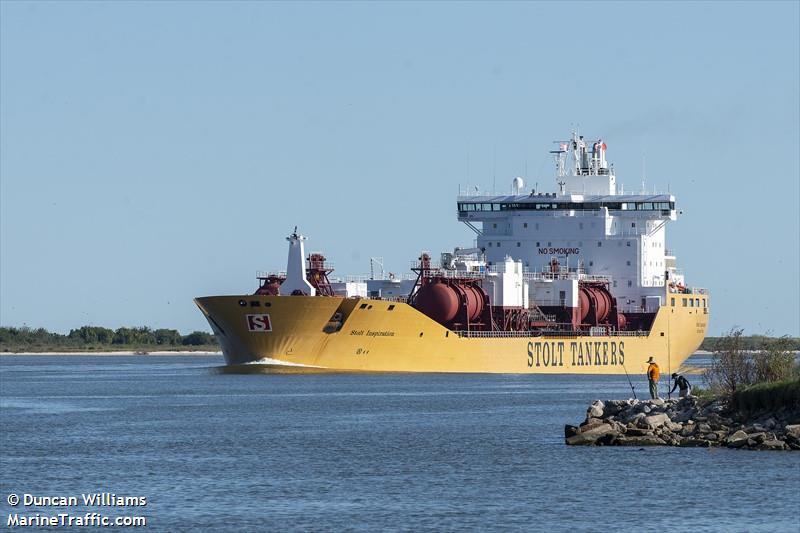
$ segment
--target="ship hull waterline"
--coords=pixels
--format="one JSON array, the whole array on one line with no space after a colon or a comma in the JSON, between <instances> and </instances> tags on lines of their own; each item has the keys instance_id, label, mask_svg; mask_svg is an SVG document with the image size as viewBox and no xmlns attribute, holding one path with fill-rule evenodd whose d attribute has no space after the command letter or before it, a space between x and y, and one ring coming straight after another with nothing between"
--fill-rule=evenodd
<instances>
[{"instance_id":1,"label":"ship hull waterline","mask_svg":"<svg viewBox=\"0 0 800 533\"><path fill-rule=\"evenodd\" d=\"M707 307L683 307L681 294L668 293L665 306L660 307L649 332L619 332L611 335L567 334L523 335L512 332L502 336L460 336L405 303L357 298L293 296L215 296L195 298L196 303L208 320L219 342L228 365L263 363L264 367L284 371L289 367L318 371L544 374L617 374L645 372L648 358L653 356L663 371L675 372L699 346L705 336L709 316Z\"/></svg>"}]
</instances>

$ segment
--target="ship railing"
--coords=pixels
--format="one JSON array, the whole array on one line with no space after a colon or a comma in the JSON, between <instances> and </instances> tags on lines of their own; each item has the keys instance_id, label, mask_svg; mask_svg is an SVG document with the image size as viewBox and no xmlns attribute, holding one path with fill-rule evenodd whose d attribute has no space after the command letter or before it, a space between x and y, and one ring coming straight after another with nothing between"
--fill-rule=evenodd
<instances>
[{"instance_id":1,"label":"ship railing","mask_svg":"<svg viewBox=\"0 0 800 533\"><path fill-rule=\"evenodd\" d=\"M618 311L623 313L644 313L645 309L640 305L618 305Z\"/></svg>"},{"instance_id":2,"label":"ship railing","mask_svg":"<svg viewBox=\"0 0 800 533\"><path fill-rule=\"evenodd\" d=\"M408 294L404 295L392 296L364 296L359 298L370 300L382 301L397 302L406 303L408 299Z\"/></svg>"},{"instance_id":3,"label":"ship railing","mask_svg":"<svg viewBox=\"0 0 800 533\"><path fill-rule=\"evenodd\" d=\"M454 331L461 338L533 338L545 336L549 337L568 338L574 338L601 335L596 332L591 333L584 331L537 330L531 331ZM649 336L649 331L618 331L603 331L602 336L623 337L645 337Z\"/></svg>"},{"instance_id":4,"label":"ship railing","mask_svg":"<svg viewBox=\"0 0 800 533\"><path fill-rule=\"evenodd\" d=\"M256 277L260 279L265 278L272 276L277 276L286 277L286 270L281 271L277 270L271 270L269 271L256 271Z\"/></svg>"},{"instance_id":5,"label":"ship railing","mask_svg":"<svg viewBox=\"0 0 800 533\"><path fill-rule=\"evenodd\" d=\"M591 275L580 272L559 270L561 271L555 272L546 271L540 272L523 272L523 279L530 281L548 281L566 279L584 281L590 281L607 283L611 283L611 277L602 275Z\"/></svg>"},{"instance_id":6,"label":"ship railing","mask_svg":"<svg viewBox=\"0 0 800 533\"><path fill-rule=\"evenodd\" d=\"M692 294L705 295L709 294L708 288L692 287L684 287L675 285L677 286L669 286L669 294Z\"/></svg>"}]
</instances>

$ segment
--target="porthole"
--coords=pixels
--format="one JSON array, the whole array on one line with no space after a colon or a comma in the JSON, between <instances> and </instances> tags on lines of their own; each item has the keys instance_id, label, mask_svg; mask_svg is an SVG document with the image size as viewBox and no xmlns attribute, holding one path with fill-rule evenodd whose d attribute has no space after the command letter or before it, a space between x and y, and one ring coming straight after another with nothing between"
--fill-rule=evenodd
<instances>
[{"instance_id":1,"label":"porthole","mask_svg":"<svg viewBox=\"0 0 800 533\"><path fill-rule=\"evenodd\" d=\"M238 302L239 306L245 307L247 306L247 302L244 300L239 300Z\"/></svg>"}]
</instances>

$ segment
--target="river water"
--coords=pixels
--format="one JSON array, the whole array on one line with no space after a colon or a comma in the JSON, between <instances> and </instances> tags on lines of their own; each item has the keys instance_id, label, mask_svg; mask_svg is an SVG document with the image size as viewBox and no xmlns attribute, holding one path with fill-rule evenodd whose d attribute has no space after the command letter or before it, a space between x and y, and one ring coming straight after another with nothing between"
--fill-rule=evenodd
<instances>
[{"instance_id":1,"label":"river water","mask_svg":"<svg viewBox=\"0 0 800 533\"><path fill-rule=\"evenodd\" d=\"M228 374L220 370L221 356L69 356L0 356L0 529L5 529L10 515L66 515L145 516L149 529L162 531L387 530L422 531L482 530L571 531L799 531L800 453L708 449L567 447L563 442L563 424L579 422L592 399L630 397L625 376L555 376L396 374ZM69 496L100 492L147 498L145 506L88 506L52 507L8 504L8 495ZM636 375L637 391L646 391L645 378Z\"/></svg>"}]
</instances>

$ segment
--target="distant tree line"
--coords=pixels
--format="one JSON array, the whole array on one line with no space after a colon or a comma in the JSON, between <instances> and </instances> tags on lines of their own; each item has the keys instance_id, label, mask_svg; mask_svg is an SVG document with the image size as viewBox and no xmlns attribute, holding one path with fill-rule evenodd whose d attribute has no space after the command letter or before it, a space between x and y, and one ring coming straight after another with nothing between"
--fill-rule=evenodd
<instances>
[{"instance_id":1,"label":"distant tree line","mask_svg":"<svg viewBox=\"0 0 800 533\"><path fill-rule=\"evenodd\" d=\"M781 348L796 351L800 351L800 338L784 336L780 337L773 337L766 335L752 335L748 336L742 335L742 329L735 329L736 334L736 341L739 349L749 351L755 351L767 349L773 346L780 346ZM702 343L699 349L713 352L726 348L730 342L732 334L730 333L721 337L706 337Z\"/></svg>"},{"instance_id":2,"label":"distant tree line","mask_svg":"<svg viewBox=\"0 0 800 533\"><path fill-rule=\"evenodd\" d=\"M113 349L139 348L174 349L181 347L191 348L217 346L216 340L211 333L196 331L182 336L179 331L172 329L152 329L148 327L121 327L115 330L97 326L85 326L72 330L66 335L50 332L43 328L32 328L24 326L19 328L13 327L0 327L0 351L19 351L27 349L47 350L100 348Z\"/></svg>"}]
</instances>

